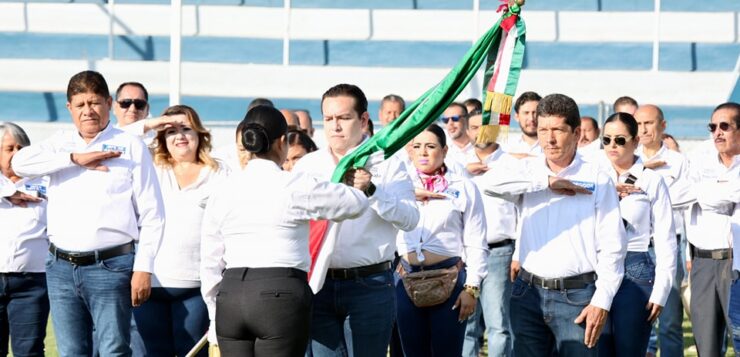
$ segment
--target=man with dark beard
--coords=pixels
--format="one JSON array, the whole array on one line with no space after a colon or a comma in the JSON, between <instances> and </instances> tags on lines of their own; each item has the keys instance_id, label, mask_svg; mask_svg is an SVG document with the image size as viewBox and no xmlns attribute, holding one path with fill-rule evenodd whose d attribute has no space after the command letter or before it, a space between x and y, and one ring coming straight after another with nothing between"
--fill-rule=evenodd
<instances>
[{"instance_id":1,"label":"man with dark beard","mask_svg":"<svg viewBox=\"0 0 740 357\"><path fill-rule=\"evenodd\" d=\"M538 143L537 132L537 119L535 114L538 103L541 99L540 95L532 91L528 91L519 96L514 105L516 117L522 132L522 136L510 137L502 149L509 154L524 154L532 156L540 156L544 153Z\"/></svg>"}]
</instances>

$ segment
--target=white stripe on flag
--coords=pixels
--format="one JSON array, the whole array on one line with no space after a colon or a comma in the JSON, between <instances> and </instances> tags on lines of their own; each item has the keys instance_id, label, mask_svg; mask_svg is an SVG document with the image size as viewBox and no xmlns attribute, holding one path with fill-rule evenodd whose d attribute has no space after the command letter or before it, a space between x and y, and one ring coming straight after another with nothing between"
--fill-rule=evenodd
<instances>
[{"instance_id":1,"label":"white stripe on flag","mask_svg":"<svg viewBox=\"0 0 740 357\"><path fill-rule=\"evenodd\" d=\"M508 79L512 61L512 57L515 45L518 35L518 30L516 26L513 26L506 37L503 49L502 55L500 58L501 63L499 75L494 89L496 93L505 93L505 90L508 83Z\"/></svg>"}]
</instances>

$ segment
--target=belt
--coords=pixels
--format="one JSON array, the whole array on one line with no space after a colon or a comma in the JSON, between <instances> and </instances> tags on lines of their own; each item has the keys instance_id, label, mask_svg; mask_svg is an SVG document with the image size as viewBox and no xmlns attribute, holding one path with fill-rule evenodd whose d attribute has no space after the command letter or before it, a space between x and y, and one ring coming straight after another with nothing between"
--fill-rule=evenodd
<instances>
[{"instance_id":1,"label":"belt","mask_svg":"<svg viewBox=\"0 0 740 357\"><path fill-rule=\"evenodd\" d=\"M493 243L488 243L488 248L490 249L499 248L501 247L510 245L514 243L514 240L512 239L506 239Z\"/></svg>"},{"instance_id":2,"label":"belt","mask_svg":"<svg viewBox=\"0 0 740 357\"><path fill-rule=\"evenodd\" d=\"M353 268L341 269L328 269L327 276L332 279L339 280L343 280L352 279L360 277L364 277L391 270L391 261L386 261L381 263Z\"/></svg>"},{"instance_id":3,"label":"belt","mask_svg":"<svg viewBox=\"0 0 740 357\"><path fill-rule=\"evenodd\" d=\"M58 248L52 243L49 247L49 252L53 254L56 258L66 261L74 265L82 266L95 264L97 262L107 259L130 253L134 250L134 243L132 240L131 242L109 248L92 251L82 252L78 252L66 251Z\"/></svg>"},{"instance_id":4,"label":"belt","mask_svg":"<svg viewBox=\"0 0 740 357\"><path fill-rule=\"evenodd\" d=\"M703 258L717 260L724 260L732 258L732 249L729 248L725 249L703 250L692 246L693 250L693 257Z\"/></svg>"},{"instance_id":5,"label":"belt","mask_svg":"<svg viewBox=\"0 0 740 357\"><path fill-rule=\"evenodd\" d=\"M595 282L597 278L596 272L591 272L569 277L561 278L543 278L530 273L521 268L519 275L521 279L530 284L539 287L550 290L555 290L578 289L584 288L587 284Z\"/></svg>"}]
</instances>

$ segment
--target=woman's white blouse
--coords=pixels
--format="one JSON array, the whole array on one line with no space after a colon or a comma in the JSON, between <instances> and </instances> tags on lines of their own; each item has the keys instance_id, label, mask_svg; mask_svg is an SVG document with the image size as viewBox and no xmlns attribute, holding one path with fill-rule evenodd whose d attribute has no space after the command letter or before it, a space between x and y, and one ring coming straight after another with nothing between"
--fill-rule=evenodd
<instances>
[{"instance_id":1,"label":"woman's white blouse","mask_svg":"<svg viewBox=\"0 0 740 357\"><path fill-rule=\"evenodd\" d=\"M636 178L633 185L641 190L631 194L621 199L619 203L621 215L625 226L628 251L647 252L652 236L656 258L656 274L652 292L649 301L664 306L675 277L677 262L677 242L674 229L672 208L668 188L661 175L650 169L645 169L639 157L634 165L626 172L618 176L613 167L608 172L614 182L623 185L630 175Z\"/></svg>"},{"instance_id":2,"label":"woman's white blouse","mask_svg":"<svg viewBox=\"0 0 740 357\"><path fill-rule=\"evenodd\" d=\"M463 258L467 267L467 276L465 284L478 287L487 274L487 267L486 262L488 251L486 239L486 219L481 196L475 185L468 179L449 172L445 176L449 184L447 189L443 194L447 197L442 199L433 199L426 202L417 201L420 217L417 227L411 231L407 232L400 231L397 237L398 254L417 253L419 262L424 260L422 250L440 255L453 257L458 256ZM412 179L416 188L422 188L421 180L415 172Z\"/></svg>"},{"instance_id":3,"label":"woman's white blouse","mask_svg":"<svg viewBox=\"0 0 740 357\"><path fill-rule=\"evenodd\" d=\"M155 258L152 279L152 287L194 288L200 286L200 256L201 226L206 204L211 194L225 179L229 173L225 165L219 162L219 170L214 170L208 166L202 167L198 177L195 182L186 187L180 188L171 166L156 166L156 171L162 195L165 211L166 222L161 246Z\"/></svg>"},{"instance_id":4,"label":"woman's white blouse","mask_svg":"<svg viewBox=\"0 0 740 357\"><path fill-rule=\"evenodd\" d=\"M0 250L0 273L17 272L30 272L39 273L45 271L45 259L48 252L48 240L46 228L46 200L36 203L29 202L26 207L15 206L6 198L17 191L36 196L45 194L48 183L48 177L43 177L32 179L23 179L15 183L0 174L0 185L8 189L0 199Z\"/></svg>"},{"instance_id":5,"label":"woman's white blouse","mask_svg":"<svg viewBox=\"0 0 740 357\"><path fill-rule=\"evenodd\" d=\"M233 173L208 200L203 221L201 251L201 292L208 307L211 320L215 320L215 301L223 270L228 268L293 267L308 272L310 267L309 242L309 221L327 219L337 221L354 218L364 213L370 203L361 191L342 184L316 181L307 175L282 171L274 162L262 159L252 159L244 170Z\"/></svg>"}]
</instances>

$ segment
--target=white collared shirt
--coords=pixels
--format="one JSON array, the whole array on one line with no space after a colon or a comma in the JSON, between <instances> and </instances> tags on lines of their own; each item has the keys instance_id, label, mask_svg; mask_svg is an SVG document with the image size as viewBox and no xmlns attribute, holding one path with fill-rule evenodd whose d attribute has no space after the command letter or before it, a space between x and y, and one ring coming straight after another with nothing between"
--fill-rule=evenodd
<instances>
[{"instance_id":1,"label":"white collared shirt","mask_svg":"<svg viewBox=\"0 0 740 357\"><path fill-rule=\"evenodd\" d=\"M398 251L400 255L415 252L420 263L424 260L423 250L439 255L453 257L462 257L466 264L468 272L465 284L473 286L480 286L480 282L485 278L487 271L486 219L479 191L471 181L465 178L448 172L444 177L448 182L448 189L441 193L448 197L441 199L435 199L424 202L416 202L420 217L419 222L416 228L407 232L399 232L397 240ZM417 174L413 176L415 187L424 188Z\"/></svg>"},{"instance_id":2,"label":"white collared shirt","mask_svg":"<svg viewBox=\"0 0 740 357\"><path fill-rule=\"evenodd\" d=\"M4 176L0 175L0 185L14 188L11 193L0 198L0 222L2 222L2 229L0 229L0 273L17 272L26 272L41 273L45 271L45 259L48 253L48 240L46 232L46 211L47 201L35 202L28 202L26 207L16 206L3 197L8 197L18 191L39 197L36 192L43 194L47 187L47 178L43 177L32 179L23 179L14 183Z\"/></svg>"},{"instance_id":3,"label":"white collared shirt","mask_svg":"<svg viewBox=\"0 0 740 357\"><path fill-rule=\"evenodd\" d=\"M376 190L369 200L370 208L360 217L342 222L338 232L337 241L329 264L329 268L351 268L365 266L393 260L396 249L395 239L399 229L407 232L417 226L419 219L419 213L416 207L414 189L404 164L394 155L386 160L369 167ZM337 165L335 162L329 147L305 155L294 167L295 172L304 173L320 181L329 181Z\"/></svg>"},{"instance_id":4,"label":"white collared shirt","mask_svg":"<svg viewBox=\"0 0 740 357\"><path fill-rule=\"evenodd\" d=\"M487 244L496 243L508 239L515 239L518 237L517 228L518 217L519 213L514 203L501 197L497 197L489 195L482 195L482 201L487 221L486 238ZM490 171L505 170L508 166L513 164L517 159L505 153L500 146L484 160ZM482 191L486 186L485 174L472 177L472 182ZM474 150L467 157L467 164L482 162Z\"/></svg>"},{"instance_id":5,"label":"white collared shirt","mask_svg":"<svg viewBox=\"0 0 740 357\"><path fill-rule=\"evenodd\" d=\"M138 137L143 141L146 146L151 146L157 135L157 131L155 130L145 131L145 122L150 119L145 118L144 119L138 120L125 126L116 125L116 129L117 128Z\"/></svg>"},{"instance_id":6,"label":"white collared shirt","mask_svg":"<svg viewBox=\"0 0 740 357\"><path fill-rule=\"evenodd\" d=\"M226 164L229 168L231 172L241 171L242 167L240 161L237 151L238 150L235 142L230 142L227 144L219 147L215 149L211 152L212 157L218 159Z\"/></svg>"},{"instance_id":7,"label":"white collared shirt","mask_svg":"<svg viewBox=\"0 0 740 357\"><path fill-rule=\"evenodd\" d=\"M732 164L729 168L722 164L716 150L712 152L704 152L691 158L689 180L691 184L689 192L691 199L695 199L686 213L686 228L688 241L697 248L704 250L725 249L733 246L733 235L732 222L736 207L740 202L740 155L736 155Z\"/></svg>"},{"instance_id":8,"label":"white collared shirt","mask_svg":"<svg viewBox=\"0 0 740 357\"><path fill-rule=\"evenodd\" d=\"M543 155L544 153L537 140L531 145L526 142L523 138L523 134L512 137L508 137L505 142L500 143L501 146L504 152L511 154L526 154L537 157Z\"/></svg>"},{"instance_id":9,"label":"white collared shirt","mask_svg":"<svg viewBox=\"0 0 740 357\"><path fill-rule=\"evenodd\" d=\"M582 155L589 152L597 152L602 150L600 137L596 139L583 147L578 147L577 150Z\"/></svg>"},{"instance_id":10,"label":"white collared shirt","mask_svg":"<svg viewBox=\"0 0 740 357\"><path fill-rule=\"evenodd\" d=\"M666 164L653 170L662 176L668 188L673 207L677 209L685 209L687 204L690 200L688 192L688 188L690 184L688 180L689 168L689 162L683 154L669 149L662 143L661 147L655 155L649 157L644 153L644 149L641 144L634 153L640 157L643 163L662 161Z\"/></svg>"},{"instance_id":11,"label":"white collared shirt","mask_svg":"<svg viewBox=\"0 0 740 357\"><path fill-rule=\"evenodd\" d=\"M164 225L164 210L159 186L149 150L139 138L108 125L90 143L85 143L76 130L61 130L45 141L23 148L13 156L12 165L15 172L24 177L33 177L49 175L50 179L47 195L49 199L47 225L49 241L61 249L71 251L90 251L109 248L133 241L139 241L134 266L135 271L152 272L154 260L161 242ZM70 154L114 150L123 152L120 157L102 161L109 171L91 170L72 163Z\"/></svg>"},{"instance_id":12,"label":"white collared shirt","mask_svg":"<svg viewBox=\"0 0 740 357\"><path fill-rule=\"evenodd\" d=\"M446 163L453 161L465 167L466 158L469 153L474 151L474 147L473 142L469 142L462 148L457 145L452 139L447 140L447 145L448 149L445 160Z\"/></svg>"},{"instance_id":13,"label":"white collared shirt","mask_svg":"<svg viewBox=\"0 0 740 357\"><path fill-rule=\"evenodd\" d=\"M637 252L647 252L651 236L654 242L656 266L655 280L649 301L664 307L675 278L677 262L677 241L674 233L671 204L668 189L660 175L653 170L644 168L642 161L638 158L634 165L626 172L617 177L616 171L612 168L608 171L612 181L624 184L631 174L636 179L633 185L641 190L621 199L619 204L627 238L627 250Z\"/></svg>"},{"instance_id":14,"label":"white collared shirt","mask_svg":"<svg viewBox=\"0 0 740 357\"><path fill-rule=\"evenodd\" d=\"M210 319L215 321L215 310L216 296L224 269L244 267L291 267L306 271L310 269L309 240L309 220L328 219L338 221L357 217L368 209L368 200L362 192L346 185L318 181L304 174L283 171L272 161L254 158L243 171L234 172L216 189L207 202L202 225L201 260L201 291L208 307Z\"/></svg>"},{"instance_id":15,"label":"white collared shirt","mask_svg":"<svg viewBox=\"0 0 740 357\"><path fill-rule=\"evenodd\" d=\"M199 271L200 267L200 249L202 220L208 199L214 190L221 185L228 175L228 170L219 161L220 169L214 170L208 166L203 166L195 182L181 189L171 166L155 166L162 194L168 224L165 227L162 242L154 263L154 269L152 277L152 286L159 287L190 288L200 287Z\"/></svg>"},{"instance_id":16,"label":"white collared shirt","mask_svg":"<svg viewBox=\"0 0 740 357\"><path fill-rule=\"evenodd\" d=\"M596 290L591 301L592 305L608 310L622 280L624 269L623 263L627 246L623 223L620 216L619 203L615 187L608 175L600 170L596 164L584 162L577 153L572 163L556 175L548 167L544 157L523 159L507 170L489 171L486 175L486 190L502 196L521 195L521 234L517 247L521 267L533 274L547 278L562 278L592 272L597 273ZM558 194L549 189L549 176L554 176L580 183L593 189L593 193L570 196Z\"/></svg>"}]
</instances>

